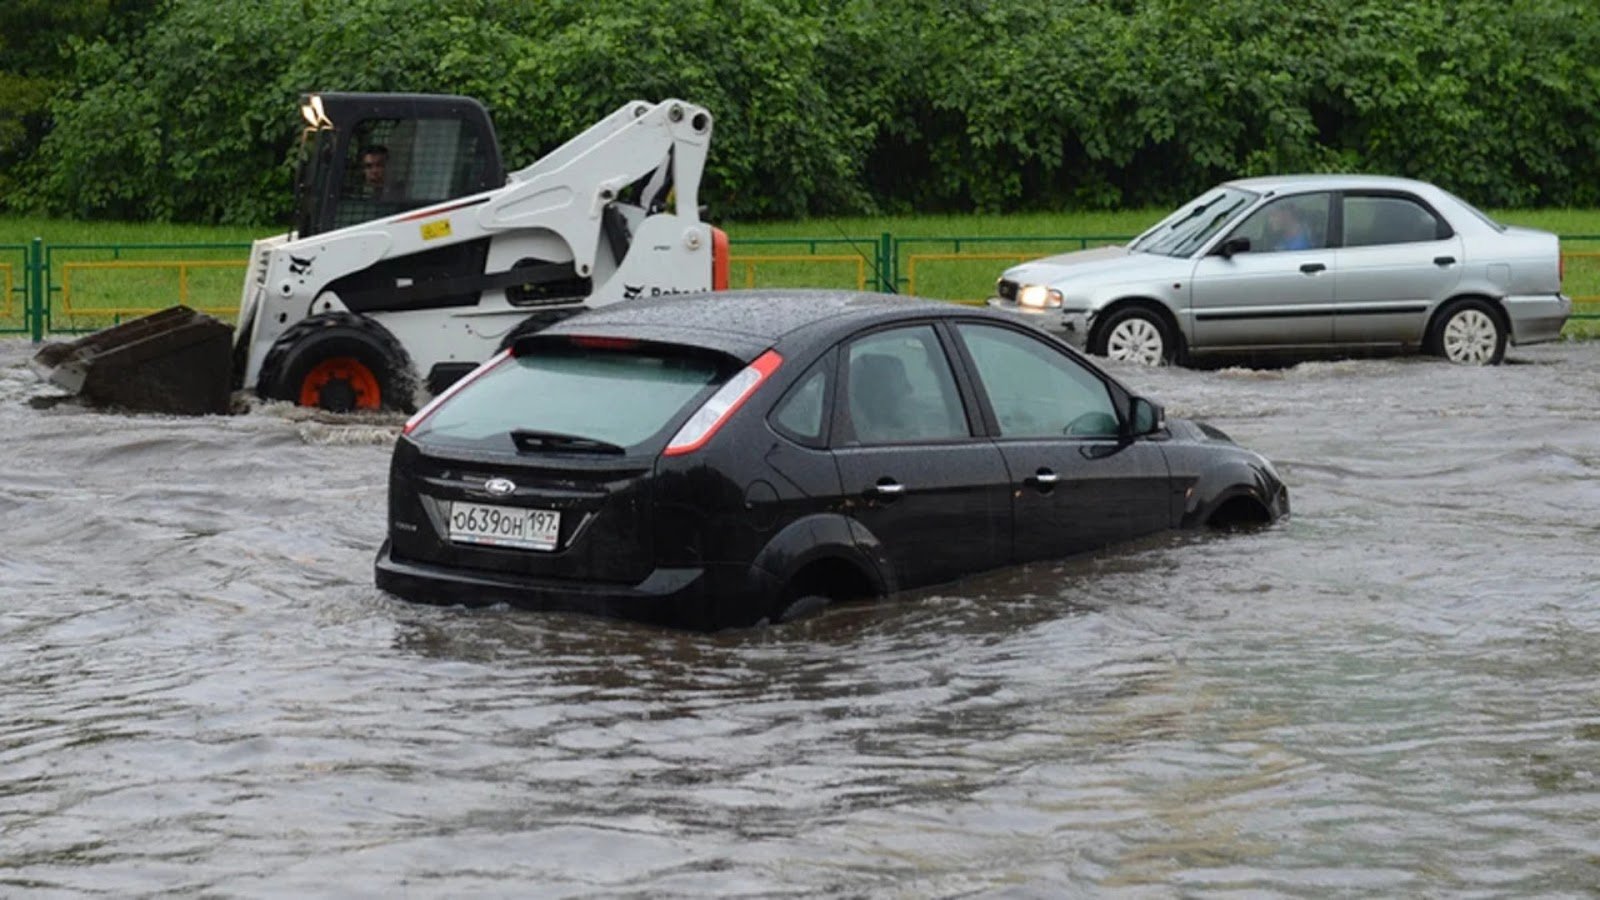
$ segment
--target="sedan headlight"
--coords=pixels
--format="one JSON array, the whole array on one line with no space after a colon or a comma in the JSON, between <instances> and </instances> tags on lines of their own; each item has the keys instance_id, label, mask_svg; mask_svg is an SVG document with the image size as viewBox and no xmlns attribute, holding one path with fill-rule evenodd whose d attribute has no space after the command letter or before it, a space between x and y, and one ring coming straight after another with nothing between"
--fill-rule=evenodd
<instances>
[{"instance_id":1,"label":"sedan headlight","mask_svg":"<svg viewBox=\"0 0 1600 900\"><path fill-rule=\"evenodd\" d=\"M1061 308L1063 297L1061 291L1042 285L1027 285L1022 287L1018 293L1018 302L1020 306L1038 309L1052 309Z\"/></svg>"}]
</instances>

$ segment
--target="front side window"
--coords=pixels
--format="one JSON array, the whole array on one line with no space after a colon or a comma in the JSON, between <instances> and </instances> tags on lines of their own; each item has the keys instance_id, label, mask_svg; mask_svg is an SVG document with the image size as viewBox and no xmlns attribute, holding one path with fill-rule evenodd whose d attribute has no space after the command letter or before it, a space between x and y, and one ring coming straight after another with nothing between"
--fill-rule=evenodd
<instances>
[{"instance_id":1,"label":"front side window","mask_svg":"<svg viewBox=\"0 0 1600 900\"><path fill-rule=\"evenodd\" d=\"M1352 195L1344 198L1344 247L1354 247L1432 241L1451 236L1450 228L1430 210L1414 199L1390 195Z\"/></svg>"},{"instance_id":2,"label":"front side window","mask_svg":"<svg viewBox=\"0 0 1600 900\"><path fill-rule=\"evenodd\" d=\"M466 442L510 440L514 432L536 432L553 437L548 446L581 446L585 441L633 450L663 430L739 367L735 362L688 348L664 345L597 347L553 343L524 356L509 357L473 381L440 406L418 426L414 436Z\"/></svg>"},{"instance_id":3,"label":"front side window","mask_svg":"<svg viewBox=\"0 0 1600 900\"><path fill-rule=\"evenodd\" d=\"M1283 252L1324 249L1327 245L1329 214L1331 207L1331 194L1323 192L1285 197L1272 201L1251 214L1229 237L1250 239L1250 252Z\"/></svg>"},{"instance_id":4,"label":"front side window","mask_svg":"<svg viewBox=\"0 0 1600 900\"><path fill-rule=\"evenodd\" d=\"M1027 438L1074 436L1113 436L1119 432L1119 421L1111 394L1105 382L1078 361L1040 340L1003 327L963 322L957 328L977 368L982 387L997 418L1002 438Z\"/></svg>"},{"instance_id":5,"label":"front side window","mask_svg":"<svg viewBox=\"0 0 1600 900\"><path fill-rule=\"evenodd\" d=\"M865 445L953 439L970 435L955 381L943 350L932 327L924 325L874 333L853 342L848 349L847 401L850 420L857 441Z\"/></svg>"}]
</instances>

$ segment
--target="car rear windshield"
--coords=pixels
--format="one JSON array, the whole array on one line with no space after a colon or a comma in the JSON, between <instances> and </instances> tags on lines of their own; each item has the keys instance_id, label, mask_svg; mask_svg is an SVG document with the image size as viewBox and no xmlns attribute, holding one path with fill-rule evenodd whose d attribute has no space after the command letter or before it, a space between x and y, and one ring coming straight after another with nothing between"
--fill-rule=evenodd
<instances>
[{"instance_id":1,"label":"car rear windshield","mask_svg":"<svg viewBox=\"0 0 1600 900\"><path fill-rule=\"evenodd\" d=\"M510 440L516 433L535 433L554 438L543 445L575 451L606 446L634 451L655 440L665 442L664 430L739 369L738 361L695 348L607 339L587 342L542 342L484 372L435 410L413 433L413 437L465 442Z\"/></svg>"}]
</instances>

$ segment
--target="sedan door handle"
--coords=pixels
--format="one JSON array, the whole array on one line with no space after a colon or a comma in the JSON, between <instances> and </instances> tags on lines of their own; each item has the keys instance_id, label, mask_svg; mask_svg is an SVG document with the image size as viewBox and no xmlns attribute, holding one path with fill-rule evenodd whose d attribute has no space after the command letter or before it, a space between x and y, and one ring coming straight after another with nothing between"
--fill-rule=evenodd
<instances>
[{"instance_id":1,"label":"sedan door handle","mask_svg":"<svg viewBox=\"0 0 1600 900\"><path fill-rule=\"evenodd\" d=\"M869 488L867 494L892 499L905 493L907 487L889 478L884 478Z\"/></svg>"},{"instance_id":2,"label":"sedan door handle","mask_svg":"<svg viewBox=\"0 0 1600 900\"><path fill-rule=\"evenodd\" d=\"M1305 263L1300 266L1300 271L1307 274L1314 274L1326 270L1326 265L1322 263Z\"/></svg>"},{"instance_id":3,"label":"sedan door handle","mask_svg":"<svg viewBox=\"0 0 1600 900\"><path fill-rule=\"evenodd\" d=\"M1455 257L1447 255L1435 257L1433 263L1439 266L1446 266L1453 265L1456 261Z\"/></svg>"},{"instance_id":4,"label":"sedan door handle","mask_svg":"<svg viewBox=\"0 0 1600 900\"><path fill-rule=\"evenodd\" d=\"M1048 489L1060 481L1060 476L1047 468L1040 468L1035 474L1025 479L1025 483L1035 486Z\"/></svg>"}]
</instances>

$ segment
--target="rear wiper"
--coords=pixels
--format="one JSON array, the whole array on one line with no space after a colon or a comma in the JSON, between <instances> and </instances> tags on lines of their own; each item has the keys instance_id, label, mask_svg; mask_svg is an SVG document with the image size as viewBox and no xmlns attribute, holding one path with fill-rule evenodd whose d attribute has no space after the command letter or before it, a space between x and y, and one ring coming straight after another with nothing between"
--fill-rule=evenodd
<instances>
[{"instance_id":1,"label":"rear wiper","mask_svg":"<svg viewBox=\"0 0 1600 900\"><path fill-rule=\"evenodd\" d=\"M615 455L625 455L626 449L622 446L602 440L567 434L520 429L509 432L511 437L519 452L558 451L588 452Z\"/></svg>"}]
</instances>

